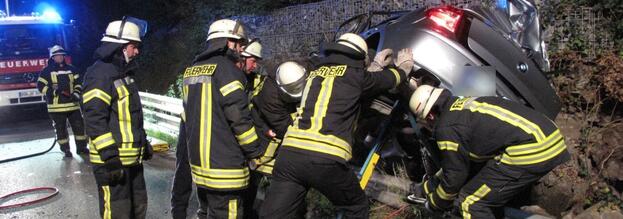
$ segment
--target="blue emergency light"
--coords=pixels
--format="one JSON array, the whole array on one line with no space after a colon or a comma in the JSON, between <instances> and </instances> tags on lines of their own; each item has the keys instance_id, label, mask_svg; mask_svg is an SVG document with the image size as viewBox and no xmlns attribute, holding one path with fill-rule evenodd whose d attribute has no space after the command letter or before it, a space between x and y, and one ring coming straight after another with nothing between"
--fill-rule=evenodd
<instances>
[{"instance_id":1,"label":"blue emergency light","mask_svg":"<svg viewBox=\"0 0 623 219\"><path fill-rule=\"evenodd\" d=\"M41 18L46 19L44 20L57 21L63 20L62 19L60 15L55 9L51 8L48 8L44 10L41 16Z\"/></svg>"}]
</instances>

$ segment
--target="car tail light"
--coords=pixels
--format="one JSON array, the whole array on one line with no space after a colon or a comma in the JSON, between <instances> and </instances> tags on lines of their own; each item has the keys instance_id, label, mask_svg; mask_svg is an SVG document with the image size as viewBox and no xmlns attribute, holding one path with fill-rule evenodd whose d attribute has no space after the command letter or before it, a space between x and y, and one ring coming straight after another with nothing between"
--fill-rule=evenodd
<instances>
[{"instance_id":1,"label":"car tail light","mask_svg":"<svg viewBox=\"0 0 623 219\"><path fill-rule=\"evenodd\" d=\"M444 28L450 32L454 33L459 24L463 14L462 10L448 6L436 8L429 9L426 14L428 18L434 22L436 26Z\"/></svg>"}]
</instances>

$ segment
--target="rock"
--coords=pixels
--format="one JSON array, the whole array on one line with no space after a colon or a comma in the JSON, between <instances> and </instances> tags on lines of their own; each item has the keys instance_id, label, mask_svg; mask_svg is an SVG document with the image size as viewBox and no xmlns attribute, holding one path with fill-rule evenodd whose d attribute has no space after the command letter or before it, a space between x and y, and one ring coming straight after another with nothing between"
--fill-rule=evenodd
<instances>
[{"instance_id":1,"label":"rock","mask_svg":"<svg viewBox=\"0 0 623 219\"><path fill-rule=\"evenodd\" d=\"M612 208L607 206L604 202L600 202L600 203L594 205L587 209L583 212L577 215L574 219L623 219L623 214L620 209L616 208L617 207Z\"/></svg>"},{"instance_id":2,"label":"rock","mask_svg":"<svg viewBox=\"0 0 623 219\"><path fill-rule=\"evenodd\" d=\"M525 211L532 214L543 216L549 218L555 218L555 217L551 215L544 209L537 205L532 205L530 206L525 206L521 207L521 210Z\"/></svg>"}]
</instances>

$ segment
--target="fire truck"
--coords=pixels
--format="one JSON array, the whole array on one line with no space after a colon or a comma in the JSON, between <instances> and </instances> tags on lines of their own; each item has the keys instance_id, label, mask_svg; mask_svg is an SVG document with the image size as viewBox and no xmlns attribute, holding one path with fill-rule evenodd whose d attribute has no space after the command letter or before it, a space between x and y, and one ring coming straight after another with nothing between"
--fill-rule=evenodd
<instances>
[{"instance_id":1,"label":"fire truck","mask_svg":"<svg viewBox=\"0 0 623 219\"><path fill-rule=\"evenodd\" d=\"M10 16L0 10L0 107L13 106L23 106L44 103L43 97L36 88L37 81L39 72L46 66L49 58L48 48L54 45L62 45L66 50L70 50L68 41L69 37L67 33L71 24L64 24L60 15L53 10L47 10L42 13L32 13L27 16ZM68 57L67 62L71 59Z\"/></svg>"}]
</instances>

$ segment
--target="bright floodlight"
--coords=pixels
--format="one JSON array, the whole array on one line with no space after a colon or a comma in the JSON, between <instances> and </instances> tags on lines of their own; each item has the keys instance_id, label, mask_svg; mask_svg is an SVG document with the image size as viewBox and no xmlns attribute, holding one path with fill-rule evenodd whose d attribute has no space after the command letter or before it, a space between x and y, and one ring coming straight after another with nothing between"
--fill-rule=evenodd
<instances>
[{"instance_id":1,"label":"bright floodlight","mask_svg":"<svg viewBox=\"0 0 623 219\"><path fill-rule=\"evenodd\" d=\"M42 13L41 17L46 20L48 20L57 21L62 20L61 16L53 9L47 9Z\"/></svg>"}]
</instances>

